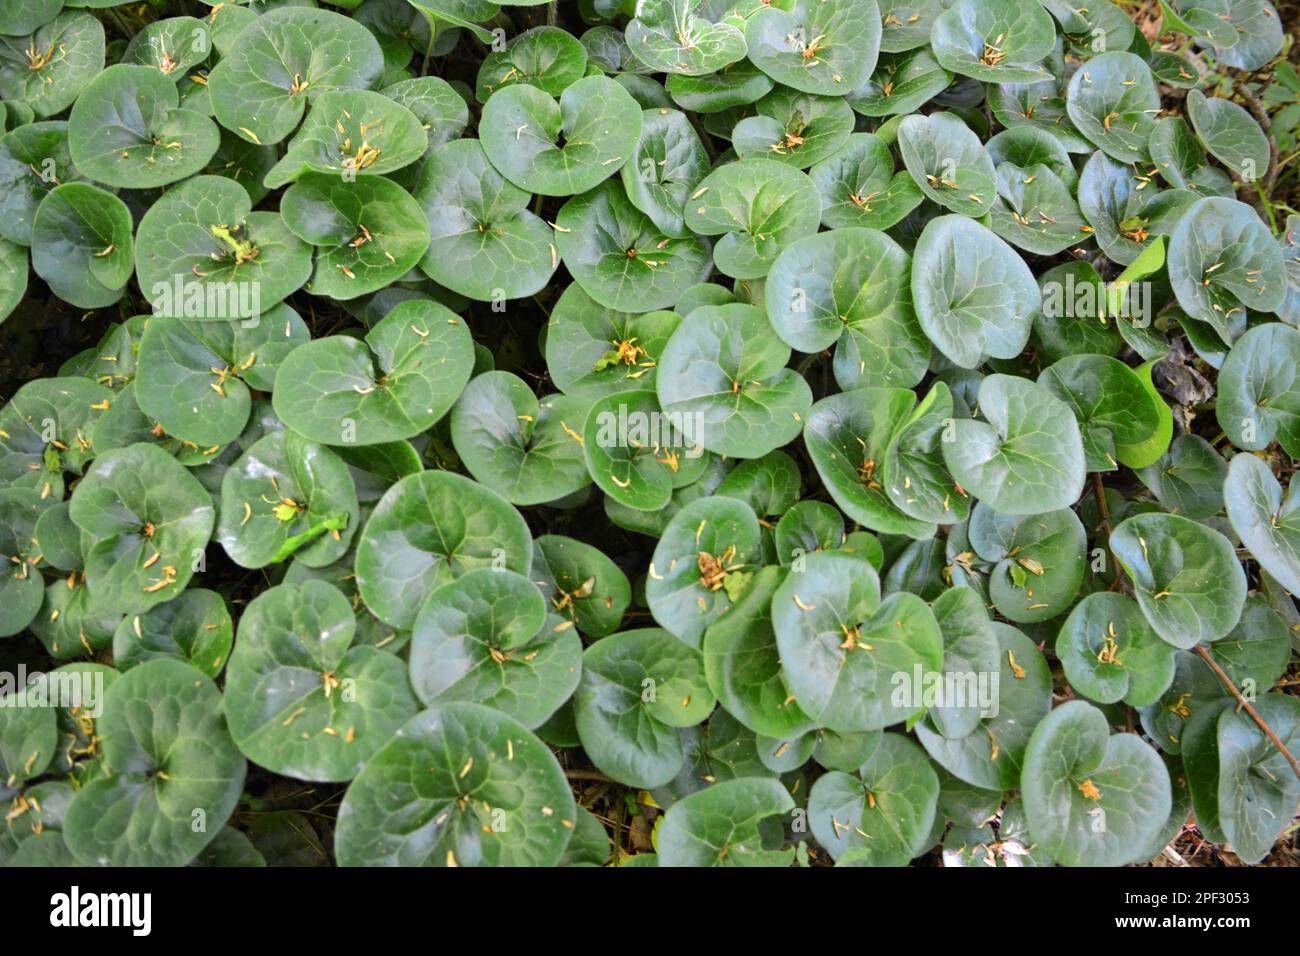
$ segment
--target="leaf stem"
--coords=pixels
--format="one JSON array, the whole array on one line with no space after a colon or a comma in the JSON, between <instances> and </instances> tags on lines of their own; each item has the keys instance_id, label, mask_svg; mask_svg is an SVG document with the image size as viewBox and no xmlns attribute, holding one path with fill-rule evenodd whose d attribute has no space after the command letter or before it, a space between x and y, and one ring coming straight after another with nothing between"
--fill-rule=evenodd
<instances>
[{"instance_id":1,"label":"leaf stem","mask_svg":"<svg viewBox=\"0 0 1300 956\"><path fill-rule=\"evenodd\" d=\"M1300 779L1300 764L1265 721L1235 686L1231 679L1209 653L1204 644L1197 644L1194 649L1214 672L1237 700L1286 759L1296 775Z\"/></svg>"}]
</instances>

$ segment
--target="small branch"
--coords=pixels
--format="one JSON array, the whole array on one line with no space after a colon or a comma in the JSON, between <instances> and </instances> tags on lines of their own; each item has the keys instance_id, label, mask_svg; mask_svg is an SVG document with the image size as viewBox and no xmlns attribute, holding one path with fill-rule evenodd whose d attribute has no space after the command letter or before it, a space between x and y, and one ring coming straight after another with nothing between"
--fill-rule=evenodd
<instances>
[{"instance_id":1,"label":"small branch","mask_svg":"<svg viewBox=\"0 0 1300 956\"><path fill-rule=\"evenodd\" d=\"M1231 679L1209 653L1204 644L1197 644L1194 649L1214 672L1237 700L1286 759L1298 778L1300 778L1300 765L1275 733L1235 686Z\"/></svg>"},{"instance_id":2,"label":"small branch","mask_svg":"<svg viewBox=\"0 0 1300 956\"><path fill-rule=\"evenodd\" d=\"M1122 571L1119 563L1110 547L1110 538L1113 532L1108 504L1105 497L1105 491L1100 472L1093 472L1094 493L1106 538L1106 547L1110 556L1115 576L1109 590L1114 591L1119 590L1121 583Z\"/></svg>"},{"instance_id":3,"label":"small branch","mask_svg":"<svg viewBox=\"0 0 1300 956\"><path fill-rule=\"evenodd\" d=\"M1270 131L1272 121L1263 103L1248 86L1244 79L1238 79L1234 88L1244 101L1266 136L1270 151L1270 159L1269 168L1263 180L1259 185L1263 196L1271 192L1280 170L1279 151L1275 140Z\"/></svg>"},{"instance_id":4,"label":"small branch","mask_svg":"<svg viewBox=\"0 0 1300 956\"><path fill-rule=\"evenodd\" d=\"M603 773L593 770L588 770L578 769L576 770L566 770L565 774L568 779L575 780L584 780L601 782L606 783L617 783L617 781Z\"/></svg>"}]
</instances>

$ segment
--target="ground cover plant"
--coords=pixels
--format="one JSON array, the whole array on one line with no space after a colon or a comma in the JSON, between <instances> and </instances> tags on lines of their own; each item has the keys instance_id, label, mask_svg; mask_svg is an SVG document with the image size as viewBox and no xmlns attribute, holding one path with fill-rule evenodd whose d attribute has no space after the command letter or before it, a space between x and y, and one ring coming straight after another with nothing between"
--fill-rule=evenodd
<instances>
[{"instance_id":1,"label":"ground cover plant","mask_svg":"<svg viewBox=\"0 0 1300 956\"><path fill-rule=\"evenodd\" d=\"M9 865L1177 865L1294 863L1300 791L1299 611L1300 581L1300 280L1294 8L1253 0L1067 3L1063 0L389 0L223 3L26 0L0 7L0 748L0 861Z\"/></svg>"}]
</instances>

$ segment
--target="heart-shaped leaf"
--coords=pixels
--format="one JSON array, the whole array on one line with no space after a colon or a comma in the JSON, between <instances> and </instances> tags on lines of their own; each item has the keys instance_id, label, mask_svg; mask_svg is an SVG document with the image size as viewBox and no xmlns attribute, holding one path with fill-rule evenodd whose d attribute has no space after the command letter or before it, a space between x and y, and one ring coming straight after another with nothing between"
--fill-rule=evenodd
<instances>
[{"instance_id":1,"label":"heart-shaped leaf","mask_svg":"<svg viewBox=\"0 0 1300 956\"><path fill-rule=\"evenodd\" d=\"M918 596L902 591L881 601L875 569L862 557L834 552L818 552L804 557L804 571L787 576L772 598L772 621L785 679L801 708L820 724L840 732L874 731L918 714L924 707L911 695L898 693L900 680L911 681L914 669L938 672L942 667L943 641L932 611Z\"/></svg>"},{"instance_id":2,"label":"heart-shaped leaf","mask_svg":"<svg viewBox=\"0 0 1300 956\"><path fill-rule=\"evenodd\" d=\"M1223 496L1227 515L1235 532L1260 565L1288 591L1300 591L1300 497L1292 493L1290 481L1285 492L1266 464L1254 455L1243 453L1235 456L1228 467Z\"/></svg>"},{"instance_id":3,"label":"heart-shaped leaf","mask_svg":"<svg viewBox=\"0 0 1300 956\"><path fill-rule=\"evenodd\" d=\"M885 229L895 225L925 198L907 171L894 172L893 159L885 142L873 134L855 133L836 153L812 167L809 174L822 197L822 223L832 230L853 227Z\"/></svg>"},{"instance_id":4,"label":"heart-shaped leaf","mask_svg":"<svg viewBox=\"0 0 1300 956\"><path fill-rule=\"evenodd\" d=\"M37 28L25 36L7 33L0 42L0 99L21 101L42 118L60 113L74 102L85 87L103 70L105 61L105 31L99 20L85 12L69 10L40 25L26 24ZM32 4L24 4L21 9L32 10Z\"/></svg>"},{"instance_id":5,"label":"heart-shaped leaf","mask_svg":"<svg viewBox=\"0 0 1300 956\"><path fill-rule=\"evenodd\" d=\"M670 311L657 311L641 314L624 313L601 307L575 282L564 290L552 311L545 342L547 365L555 385L568 394L600 395L623 391L653 390L662 349L680 322L680 316Z\"/></svg>"},{"instance_id":6,"label":"heart-shaped leaf","mask_svg":"<svg viewBox=\"0 0 1300 956\"><path fill-rule=\"evenodd\" d=\"M939 779L920 747L903 735L885 733L879 746L855 774L833 771L817 779L808 797L809 828L839 865L884 866L903 866L922 853L934 821L939 793Z\"/></svg>"},{"instance_id":7,"label":"heart-shaped leaf","mask_svg":"<svg viewBox=\"0 0 1300 956\"><path fill-rule=\"evenodd\" d=\"M311 273L311 248L288 229L278 212L251 212L250 196L239 184L226 177L199 175L168 190L141 218L137 236L135 269L138 285L148 296L156 314L174 318L248 319L258 317L303 285Z\"/></svg>"},{"instance_id":8,"label":"heart-shaped leaf","mask_svg":"<svg viewBox=\"0 0 1300 956\"><path fill-rule=\"evenodd\" d=\"M581 681L574 698L575 721L584 750L596 766L620 782L640 788L659 787L673 779L686 758L678 728L695 726L711 712L716 702L705 680L701 654L664 630L651 628L626 631L602 639L585 650Z\"/></svg>"},{"instance_id":9,"label":"heart-shaped leaf","mask_svg":"<svg viewBox=\"0 0 1300 956\"><path fill-rule=\"evenodd\" d=\"M1207 97L1197 89L1191 89L1187 95L1187 114L1197 138L1209 152L1243 182L1252 182L1267 172L1270 160L1269 139L1258 124L1244 108L1222 97Z\"/></svg>"},{"instance_id":10,"label":"heart-shaped leaf","mask_svg":"<svg viewBox=\"0 0 1300 956\"><path fill-rule=\"evenodd\" d=\"M927 223L916 245L912 273L912 300L923 331L940 351L957 365L973 369L987 356L1010 359L1020 354L1027 340L1034 315L1040 310L1041 294L1029 268L1008 244L980 224L962 216L940 216Z\"/></svg>"},{"instance_id":11,"label":"heart-shaped leaf","mask_svg":"<svg viewBox=\"0 0 1300 956\"><path fill-rule=\"evenodd\" d=\"M1061 628L1055 647L1071 686L1095 701L1106 704L1122 700L1131 706L1140 707L1155 703L1173 682L1175 671L1175 649L1152 630L1135 600L1115 592L1097 592L1087 596L1073 609Z\"/></svg>"},{"instance_id":12,"label":"heart-shaped leaf","mask_svg":"<svg viewBox=\"0 0 1300 956\"><path fill-rule=\"evenodd\" d=\"M933 536L935 525L907 516L895 507L876 472L883 464L892 439L913 409L915 398L910 390L890 388L859 388L822 399L810 408L804 433L804 441L813 464L836 504L853 520L874 531L923 539Z\"/></svg>"},{"instance_id":13,"label":"heart-shaped leaf","mask_svg":"<svg viewBox=\"0 0 1300 956\"><path fill-rule=\"evenodd\" d=\"M232 620L221 594L202 588L188 589L175 599L159 605L142 614L124 617L113 636L113 656L117 667L124 671L154 659L174 659L186 662L213 679L218 676L228 660L234 637Z\"/></svg>"},{"instance_id":14,"label":"heart-shaped leaf","mask_svg":"<svg viewBox=\"0 0 1300 956\"><path fill-rule=\"evenodd\" d=\"M292 351L279 366L273 400L276 412L291 429L320 444L378 444L411 437L431 427L452 406L468 380L473 366L473 344L466 324L443 306L431 300L410 300L397 306L361 340L343 334L313 340Z\"/></svg>"},{"instance_id":15,"label":"heart-shaped leaf","mask_svg":"<svg viewBox=\"0 0 1300 956\"><path fill-rule=\"evenodd\" d=\"M1160 101L1150 69L1140 57L1130 52L1103 52L1083 63L1070 80L1067 93L1068 115L1081 134L1109 156L1122 163L1137 163L1146 159L1148 142L1160 109Z\"/></svg>"},{"instance_id":16,"label":"heart-shaped leaf","mask_svg":"<svg viewBox=\"0 0 1300 956\"><path fill-rule=\"evenodd\" d=\"M450 702L430 708L410 719L367 763L350 786L340 809L336 845L341 866L402 865L451 866L552 866L559 862L571 836L577 810L562 769L544 744L518 722L488 707L468 702Z\"/></svg>"},{"instance_id":17,"label":"heart-shaped leaf","mask_svg":"<svg viewBox=\"0 0 1300 956\"><path fill-rule=\"evenodd\" d=\"M24 125L0 137L0 237L23 246L31 245L34 216L41 202L55 186L82 178L72 163L67 144L67 122L51 121Z\"/></svg>"},{"instance_id":18,"label":"heart-shaped leaf","mask_svg":"<svg viewBox=\"0 0 1300 956\"><path fill-rule=\"evenodd\" d=\"M935 19L930 38L936 58L949 71L992 84L1015 82L1029 83L1045 79L1049 74L1038 64L1051 54L1056 35L1055 26L1046 10L1040 5L1026 6L1011 0L959 0Z\"/></svg>"},{"instance_id":19,"label":"heart-shaped leaf","mask_svg":"<svg viewBox=\"0 0 1300 956\"><path fill-rule=\"evenodd\" d=\"M692 647L699 647L705 629L729 611L744 592L761 560L759 523L750 506L736 499L720 497L696 500L686 505L669 521L655 549L645 590L647 603L657 623Z\"/></svg>"},{"instance_id":20,"label":"heart-shaped leaf","mask_svg":"<svg viewBox=\"0 0 1300 956\"><path fill-rule=\"evenodd\" d=\"M682 217L689 195L708 172L708 156L698 134L685 113L664 108L644 110L639 141L632 158L620 168L620 177L629 200L668 235L683 236L689 234Z\"/></svg>"},{"instance_id":21,"label":"heart-shaped leaf","mask_svg":"<svg viewBox=\"0 0 1300 956\"><path fill-rule=\"evenodd\" d=\"M543 724L578 687L582 658L582 643L571 623L549 614L540 591L522 574L485 568L471 571L437 589L424 604L414 624L410 656L411 681L418 697L427 705L456 700L467 700L493 707L531 729Z\"/></svg>"},{"instance_id":22,"label":"heart-shaped leaf","mask_svg":"<svg viewBox=\"0 0 1300 956\"><path fill-rule=\"evenodd\" d=\"M347 598L338 589L322 581L308 581L300 585L280 585L264 591L248 605L240 619L238 638L230 661L226 684L227 713L232 737L248 759L275 772L303 780L349 780L417 709L401 659L368 646L354 646L355 618Z\"/></svg>"},{"instance_id":23,"label":"heart-shaped leaf","mask_svg":"<svg viewBox=\"0 0 1300 956\"><path fill-rule=\"evenodd\" d=\"M1086 471L1113 471L1119 466L1114 456L1117 446L1134 445L1149 439L1160 425L1156 402L1146 390L1135 372L1118 360L1106 356L1086 354L1067 357L1049 367L1039 376L1038 383L1073 409L1079 424L1084 450Z\"/></svg>"},{"instance_id":24,"label":"heart-shaped leaf","mask_svg":"<svg viewBox=\"0 0 1300 956\"><path fill-rule=\"evenodd\" d=\"M380 289L409 272L421 259L430 242L425 212L410 194L383 176L367 176L351 181L321 173L304 173L285 193L280 204L285 224L298 238L316 247L315 270L306 287L315 294L346 300Z\"/></svg>"},{"instance_id":25,"label":"heart-shaped leaf","mask_svg":"<svg viewBox=\"0 0 1300 956\"><path fill-rule=\"evenodd\" d=\"M31 248L32 267L57 296L80 308L93 309L113 304L121 298L132 271L132 226L130 213L126 205L114 195L87 183L73 182L57 186L46 195L38 207L32 223Z\"/></svg>"},{"instance_id":26,"label":"heart-shaped leaf","mask_svg":"<svg viewBox=\"0 0 1300 956\"><path fill-rule=\"evenodd\" d=\"M1212 642L1228 634L1240 618L1246 595L1245 575L1230 542L1215 529L1183 517L1160 513L1137 514L1118 524L1110 538L1110 548L1132 581L1139 606L1156 632L1173 646L1188 649L1200 642Z\"/></svg>"},{"instance_id":27,"label":"heart-shaped leaf","mask_svg":"<svg viewBox=\"0 0 1300 956\"><path fill-rule=\"evenodd\" d=\"M685 288L704 279L712 267L708 241L694 235L677 239L663 233L650 218L635 207L617 183L607 182L565 203L558 213L556 242L565 264L577 284L602 307L625 312L645 312L671 307Z\"/></svg>"},{"instance_id":28,"label":"heart-shaped leaf","mask_svg":"<svg viewBox=\"0 0 1300 956\"><path fill-rule=\"evenodd\" d=\"M882 18L875 0L774 0L769 4L760 5L745 21L745 34L750 60L778 83L808 93L837 96L861 87L873 71L881 44Z\"/></svg>"},{"instance_id":29,"label":"heart-shaped leaf","mask_svg":"<svg viewBox=\"0 0 1300 956\"><path fill-rule=\"evenodd\" d=\"M1084 577L1087 538L1083 525L1073 511L1063 508L1028 517L1000 514L981 501L973 511L968 531L970 545L982 560L993 565L989 573L989 598L1003 616L1018 623L1029 623L1051 619L1064 612L1074 600Z\"/></svg>"},{"instance_id":30,"label":"heart-shaped leaf","mask_svg":"<svg viewBox=\"0 0 1300 956\"><path fill-rule=\"evenodd\" d=\"M586 192L614 174L634 154L641 130L641 107L621 85L604 76L587 76L563 90L558 102L542 90L527 84L516 84L497 91L484 106L479 132L488 158L508 180L525 190L551 196L568 196Z\"/></svg>"},{"instance_id":31,"label":"heart-shaped leaf","mask_svg":"<svg viewBox=\"0 0 1300 956\"><path fill-rule=\"evenodd\" d=\"M208 87L215 116L223 126L251 142L266 145L280 142L296 129L310 103L329 91L373 87L383 72L383 55L378 41L361 23L333 11L293 7L266 11L243 29L209 76Z\"/></svg>"},{"instance_id":32,"label":"heart-shaped leaf","mask_svg":"<svg viewBox=\"0 0 1300 956\"><path fill-rule=\"evenodd\" d=\"M557 97L569 86L584 76L588 60L586 49L578 38L564 30L553 26L544 26L527 30L511 38L502 50L494 49L484 59L479 69L476 84L476 98L485 103L494 92L507 86L522 83L534 86L551 96Z\"/></svg>"},{"instance_id":33,"label":"heart-shaped leaf","mask_svg":"<svg viewBox=\"0 0 1300 956\"><path fill-rule=\"evenodd\" d=\"M530 195L506 180L494 169L477 139L453 140L431 152L425 163L414 197L424 209L429 225L430 241L420 265L425 274L452 290L481 301L521 298L537 293L547 284L559 263L554 231L540 218L527 209Z\"/></svg>"},{"instance_id":34,"label":"heart-shaped leaf","mask_svg":"<svg viewBox=\"0 0 1300 956\"><path fill-rule=\"evenodd\" d=\"M992 159L978 138L955 114L935 113L927 116L916 114L905 117L898 127L899 150L907 170L925 195L946 208L964 216L981 217L994 207L998 185Z\"/></svg>"},{"instance_id":35,"label":"heart-shaped leaf","mask_svg":"<svg viewBox=\"0 0 1300 956\"><path fill-rule=\"evenodd\" d=\"M560 535L542 535L535 540L530 578L549 602L553 612L573 622L582 633L594 638L602 637L616 630L631 600L631 587L624 572L600 550L579 540Z\"/></svg>"},{"instance_id":36,"label":"heart-shaped leaf","mask_svg":"<svg viewBox=\"0 0 1300 956\"><path fill-rule=\"evenodd\" d=\"M201 113L181 108L175 82L155 68L122 63L109 67L89 83L73 107L68 126L70 156L83 176L116 188L152 188L185 179L203 170L217 149L220 137L217 125Z\"/></svg>"},{"instance_id":37,"label":"heart-shaped leaf","mask_svg":"<svg viewBox=\"0 0 1300 956\"><path fill-rule=\"evenodd\" d=\"M1171 237L1168 254L1169 277L1180 306L1190 317L1209 323L1226 343L1232 341L1228 325L1234 315L1248 310L1269 312L1278 309L1286 295L1285 269L1280 249L1266 226L1249 206L1233 199L1210 197L1196 202L1180 220Z\"/></svg>"},{"instance_id":38,"label":"heart-shaped leaf","mask_svg":"<svg viewBox=\"0 0 1300 956\"><path fill-rule=\"evenodd\" d=\"M343 177L388 174L416 162L427 149L428 141L420 120L411 110L382 94L365 90L331 90L316 97L304 122L290 141L286 153L264 178L264 186L273 189L290 182L306 171L335 174Z\"/></svg>"},{"instance_id":39,"label":"heart-shaped leaf","mask_svg":"<svg viewBox=\"0 0 1300 956\"><path fill-rule=\"evenodd\" d=\"M504 498L463 476L441 471L423 471L398 480L379 500L357 541L356 584L365 603L377 617L394 627L406 628L412 625L425 597L434 589L477 567L501 567L527 575L531 560L532 538L522 517Z\"/></svg>"},{"instance_id":40,"label":"heart-shaped leaf","mask_svg":"<svg viewBox=\"0 0 1300 956\"><path fill-rule=\"evenodd\" d=\"M1172 798L1168 772L1153 749L1132 733L1111 736L1103 713L1084 701L1070 701L1054 709L1035 729L1026 752L1021 791L1031 834L1057 862L1072 866L1121 865L1135 861L1169 814Z\"/></svg>"},{"instance_id":41,"label":"heart-shaped leaf","mask_svg":"<svg viewBox=\"0 0 1300 956\"><path fill-rule=\"evenodd\" d=\"M740 303L697 308L680 324L663 349L656 388L664 413L680 417L687 425L686 434L710 451L734 457L758 457L793 440L801 431L811 403L811 391L801 375L785 366L791 356L789 347L768 337L770 327L762 310Z\"/></svg>"},{"instance_id":42,"label":"heart-shaped leaf","mask_svg":"<svg viewBox=\"0 0 1300 956\"><path fill-rule=\"evenodd\" d=\"M203 673L181 661L164 659L141 663L116 680L106 695L103 715L96 722L108 773L83 785L69 807L64 826L66 844L78 861L87 865L150 866L180 866L190 861L215 837L239 800L247 765L228 733L219 690ZM129 839L132 833L149 833L148 840ZM200 816L209 826L193 826Z\"/></svg>"},{"instance_id":43,"label":"heart-shaped leaf","mask_svg":"<svg viewBox=\"0 0 1300 956\"><path fill-rule=\"evenodd\" d=\"M692 76L713 73L744 58L747 51L746 36L736 24L709 14L720 5L693 0L643 0L636 5L636 16L626 26L626 41L633 55L655 71Z\"/></svg>"},{"instance_id":44,"label":"heart-shaped leaf","mask_svg":"<svg viewBox=\"0 0 1300 956\"><path fill-rule=\"evenodd\" d=\"M761 824L766 820L790 813L795 807L794 800L781 783L775 779L739 778L718 783L674 803L667 812L658 832L659 866L789 866L793 855L793 848L766 849Z\"/></svg>"},{"instance_id":45,"label":"heart-shaped leaf","mask_svg":"<svg viewBox=\"0 0 1300 956\"><path fill-rule=\"evenodd\" d=\"M344 555L355 533L359 514L354 481L344 461L327 447L307 441L296 433L285 429L272 432L254 443L226 472L222 480L217 537L231 559L242 567L257 568L295 557L310 566L326 566Z\"/></svg>"},{"instance_id":46,"label":"heart-shaped leaf","mask_svg":"<svg viewBox=\"0 0 1300 956\"><path fill-rule=\"evenodd\" d=\"M198 481L170 455L155 446L137 444L101 453L75 490L71 499L70 516L84 534L86 581L105 609L127 614L139 614L182 593L200 562L214 525L214 512L209 495Z\"/></svg>"},{"instance_id":47,"label":"heart-shaped leaf","mask_svg":"<svg viewBox=\"0 0 1300 956\"><path fill-rule=\"evenodd\" d=\"M1071 506L1082 492L1085 468L1084 450L1077 422L1071 408L1040 385L1018 377L996 374L985 377L979 388L979 408L985 420L957 419L951 423L953 440L942 443L945 462L957 482L996 511L1008 515L1035 515Z\"/></svg>"}]
</instances>

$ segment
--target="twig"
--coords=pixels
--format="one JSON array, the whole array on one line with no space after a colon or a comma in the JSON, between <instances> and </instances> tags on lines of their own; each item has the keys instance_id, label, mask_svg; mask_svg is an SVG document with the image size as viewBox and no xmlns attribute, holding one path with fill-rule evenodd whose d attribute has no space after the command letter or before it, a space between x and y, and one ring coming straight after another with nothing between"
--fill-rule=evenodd
<instances>
[{"instance_id":1,"label":"twig","mask_svg":"<svg viewBox=\"0 0 1300 956\"><path fill-rule=\"evenodd\" d=\"M1263 103L1253 91L1249 89L1244 79L1236 80L1235 89L1244 101L1266 136L1270 151L1270 159L1269 168L1262 183L1256 183L1263 194L1270 193L1280 171L1279 152L1275 139L1270 132L1272 121Z\"/></svg>"},{"instance_id":2,"label":"twig","mask_svg":"<svg viewBox=\"0 0 1300 956\"><path fill-rule=\"evenodd\" d=\"M578 769L574 770L565 770L566 778L573 780L584 780L601 782L606 783L616 783L617 781L603 773L593 770Z\"/></svg>"},{"instance_id":3,"label":"twig","mask_svg":"<svg viewBox=\"0 0 1300 956\"><path fill-rule=\"evenodd\" d=\"M1205 661L1285 758L1298 778L1300 778L1300 764L1265 721L1235 686L1231 679L1209 653L1204 644L1197 644L1194 649Z\"/></svg>"},{"instance_id":4,"label":"twig","mask_svg":"<svg viewBox=\"0 0 1300 956\"><path fill-rule=\"evenodd\" d=\"M1106 544L1107 550L1110 555L1114 574L1114 578L1109 590L1114 591L1119 589L1122 575L1120 565L1114 553L1110 548L1110 538L1113 532L1109 510L1105 495L1105 491L1100 472L1093 472L1094 494L1098 504L1099 513L1106 536Z\"/></svg>"}]
</instances>

